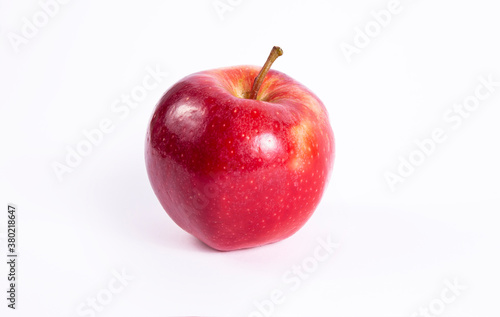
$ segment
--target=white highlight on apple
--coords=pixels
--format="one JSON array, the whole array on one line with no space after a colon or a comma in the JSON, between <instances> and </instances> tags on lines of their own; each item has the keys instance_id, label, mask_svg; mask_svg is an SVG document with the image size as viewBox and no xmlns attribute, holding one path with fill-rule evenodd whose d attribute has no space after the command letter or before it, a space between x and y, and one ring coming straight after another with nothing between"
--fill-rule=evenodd
<instances>
[{"instance_id":1,"label":"white highlight on apple","mask_svg":"<svg viewBox=\"0 0 500 317\"><path fill-rule=\"evenodd\" d=\"M433 129L429 136L421 140L415 138L414 142L417 148L409 153L407 156L398 156L398 164L394 171L385 171L384 178L391 191L394 192L397 185L402 183L416 171L416 168L422 166L425 162L435 151L438 144L441 144L448 140L449 133L446 132L447 129L438 127ZM487 76L481 76L478 78L479 84L474 88L474 93L464 98L461 103L456 103L443 113L443 121L447 124L451 124L451 130L457 130L470 115L477 110L483 101L487 101L500 85L500 81L495 81L491 74Z\"/></svg>"},{"instance_id":2,"label":"white highlight on apple","mask_svg":"<svg viewBox=\"0 0 500 317\"><path fill-rule=\"evenodd\" d=\"M225 20L225 16L227 13L232 11L237 7L244 1L242 0L217 0L212 3L212 5L220 20L223 21Z\"/></svg>"},{"instance_id":3,"label":"white highlight on apple","mask_svg":"<svg viewBox=\"0 0 500 317\"><path fill-rule=\"evenodd\" d=\"M317 238L317 244L311 255L303 259L300 264L294 265L282 275L281 280L287 287L288 291L294 292L298 290L303 282L309 278L313 273L317 271L321 263L322 263L329 259L336 249L340 247L340 243L332 241L330 234L325 238ZM270 292L268 298L253 303L255 308L255 310L248 314L248 317L269 317L275 312L276 306L283 304L286 300L286 289L285 291L277 287Z\"/></svg>"},{"instance_id":4,"label":"white highlight on apple","mask_svg":"<svg viewBox=\"0 0 500 317\"><path fill-rule=\"evenodd\" d=\"M445 287L441 291L439 297L436 298L430 301L427 305L419 307L417 312L411 314L411 317L431 317L438 316L442 315L445 311L447 306L451 304L457 300L457 299L467 288L466 286L459 283L458 278L454 278L453 281L449 280L444 280Z\"/></svg>"},{"instance_id":5,"label":"white highlight on apple","mask_svg":"<svg viewBox=\"0 0 500 317\"><path fill-rule=\"evenodd\" d=\"M87 297L85 301L78 305L76 309L78 316L84 316L93 317L104 310L107 305L109 305L116 295L120 294L131 281L135 279L135 277L126 273L125 269L122 269L121 272L114 270L110 273L114 276L109 281L106 286L98 291L95 296L91 297Z\"/></svg>"},{"instance_id":6,"label":"white highlight on apple","mask_svg":"<svg viewBox=\"0 0 500 317\"><path fill-rule=\"evenodd\" d=\"M61 6L66 4L71 0L41 0L38 2L40 9L34 13L30 19L24 16L21 20L22 24L20 31L18 33L12 32L8 32L7 35L10 43L16 52L19 52L21 46L28 44L29 40L33 38L38 34L40 29L46 27L51 19L57 16L60 10Z\"/></svg>"},{"instance_id":7,"label":"white highlight on apple","mask_svg":"<svg viewBox=\"0 0 500 317\"><path fill-rule=\"evenodd\" d=\"M382 9L378 11L371 11L370 14L373 19L369 20L364 26L363 28L355 27L355 33L352 40L352 44L344 41L340 43L340 48L348 63L352 63L352 57L361 53L362 49L368 47L372 40L380 35L383 29L387 27L390 24L394 17L402 12L403 8L399 0L391 0L386 4L386 9Z\"/></svg>"},{"instance_id":8,"label":"white highlight on apple","mask_svg":"<svg viewBox=\"0 0 500 317\"><path fill-rule=\"evenodd\" d=\"M191 103L187 97L186 100L181 100L169 109L169 113L166 118L166 122L170 128L172 133L177 134L182 141L193 141L202 135L205 130L206 126L202 124L207 114L205 110L196 103Z\"/></svg>"},{"instance_id":9,"label":"white highlight on apple","mask_svg":"<svg viewBox=\"0 0 500 317\"><path fill-rule=\"evenodd\" d=\"M75 168L81 165L84 158L92 154L93 150L103 142L105 135L109 134L115 130L115 121L108 117L104 117L99 122L96 127L89 129L84 129L82 132L83 137L74 146L65 146L66 153L61 161L53 161L51 167L59 182L63 181L65 175L73 172ZM154 69L149 66L145 68L146 73L142 79L141 83L133 87L128 94L123 94L112 102L110 109L113 114L118 115L119 119L123 120L129 116L132 110L136 109L140 104L148 96L149 92L157 88L169 75L162 71L157 64Z\"/></svg>"},{"instance_id":10,"label":"white highlight on apple","mask_svg":"<svg viewBox=\"0 0 500 317\"><path fill-rule=\"evenodd\" d=\"M275 157L280 147L280 143L273 133L264 133L259 135L254 138L252 148L256 156L258 157L262 155L268 159L271 159Z\"/></svg>"}]
</instances>

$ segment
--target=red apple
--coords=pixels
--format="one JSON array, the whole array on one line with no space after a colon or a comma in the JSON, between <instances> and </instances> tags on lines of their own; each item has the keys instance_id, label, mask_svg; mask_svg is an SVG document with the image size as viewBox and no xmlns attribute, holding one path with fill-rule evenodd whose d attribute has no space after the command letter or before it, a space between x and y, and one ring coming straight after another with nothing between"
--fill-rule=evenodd
<instances>
[{"instance_id":1,"label":"red apple","mask_svg":"<svg viewBox=\"0 0 500 317\"><path fill-rule=\"evenodd\" d=\"M280 48L274 47L264 67L240 66L198 72L181 79L166 92L157 105L148 127L145 152L146 166L152 187L164 209L179 226L213 248L224 251L254 247L279 241L292 235L303 226L313 213L319 202L324 191L333 165L334 155L334 140L326 109L318 97L305 87L283 73L269 69L274 60L283 53Z\"/></svg>"}]
</instances>

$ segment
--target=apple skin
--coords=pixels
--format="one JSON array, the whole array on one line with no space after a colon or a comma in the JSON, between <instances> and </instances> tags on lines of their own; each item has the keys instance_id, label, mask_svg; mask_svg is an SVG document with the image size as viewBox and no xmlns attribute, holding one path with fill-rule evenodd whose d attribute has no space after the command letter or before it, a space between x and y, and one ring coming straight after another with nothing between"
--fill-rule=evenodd
<instances>
[{"instance_id":1,"label":"apple skin","mask_svg":"<svg viewBox=\"0 0 500 317\"><path fill-rule=\"evenodd\" d=\"M281 72L270 70L265 78L256 100L243 98L250 89L261 67L253 66L238 66L199 72L188 76L175 84L166 92L157 105L150 122L146 138L145 155L146 167L151 185L162 206L177 225L214 249L226 251L254 247L276 242L289 237L302 227L311 216L320 201L330 176L334 159L334 139L326 109L318 97L301 84Z\"/></svg>"}]
</instances>

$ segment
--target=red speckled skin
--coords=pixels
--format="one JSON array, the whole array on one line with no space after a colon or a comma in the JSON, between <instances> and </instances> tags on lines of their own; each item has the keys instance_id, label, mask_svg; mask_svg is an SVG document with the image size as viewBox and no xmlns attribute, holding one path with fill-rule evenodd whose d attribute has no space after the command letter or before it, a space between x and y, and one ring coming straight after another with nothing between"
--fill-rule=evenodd
<instances>
[{"instance_id":1,"label":"red speckled skin","mask_svg":"<svg viewBox=\"0 0 500 317\"><path fill-rule=\"evenodd\" d=\"M266 77L256 101L242 98L245 92L249 91L261 67L241 66L196 73L182 79L169 89L157 104L147 132L145 155L148 174L154 191L165 210L179 226L213 248L224 251L253 247L275 242L288 237L300 229L311 216L319 202L327 183L334 159L334 140L326 109L320 100L306 88L286 75L271 69Z\"/></svg>"}]
</instances>

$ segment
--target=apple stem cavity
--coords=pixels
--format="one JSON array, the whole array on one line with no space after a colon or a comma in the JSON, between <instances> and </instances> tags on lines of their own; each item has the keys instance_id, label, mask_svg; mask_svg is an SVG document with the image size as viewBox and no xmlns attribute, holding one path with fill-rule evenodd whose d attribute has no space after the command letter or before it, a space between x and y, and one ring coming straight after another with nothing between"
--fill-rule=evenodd
<instances>
[{"instance_id":1,"label":"apple stem cavity","mask_svg":"<svg viewBox=\"0 0 500 317\"><path fill-rule=\"evenodd\" d=\"M283 50L279 47L278 46L274 46L271 51L266 62L255 79L251 90L248 94L248 99L252 99L256 100L260 89L263 82L269 70L276 59L283 54Z\"/></svg>"}]
</instances>

